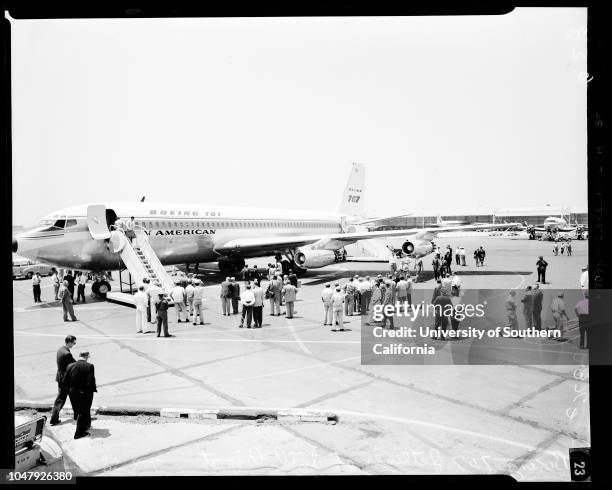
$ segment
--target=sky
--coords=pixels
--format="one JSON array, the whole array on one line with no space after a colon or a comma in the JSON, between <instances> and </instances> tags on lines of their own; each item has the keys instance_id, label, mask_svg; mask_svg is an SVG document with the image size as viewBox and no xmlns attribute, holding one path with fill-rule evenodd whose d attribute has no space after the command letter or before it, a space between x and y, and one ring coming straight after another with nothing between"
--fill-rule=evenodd
<instances>
[{"instance_id":1,"label":"sky","mask_svg":"<svg viewBox=\"0 0 612 490\"><path fill-rule=\"evenodd\" d=\"M587 208L586 52L586 8L521 8L502 16L323 18L12 20L13 220L16 225L31 225L53 210L76 204L139 200L236 206L286 208L336 211L352 161L366 165L365 206L371 216L423 209L492 208L554 205Z\"/></svg>"}]
</instances>

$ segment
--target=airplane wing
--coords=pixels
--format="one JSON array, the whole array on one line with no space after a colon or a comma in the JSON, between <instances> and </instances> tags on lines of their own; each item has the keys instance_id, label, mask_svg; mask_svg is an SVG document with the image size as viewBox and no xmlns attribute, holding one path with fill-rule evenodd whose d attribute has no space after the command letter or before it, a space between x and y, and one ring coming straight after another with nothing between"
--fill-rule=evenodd
<instances>
[{"instance_id":1,"label":"airplane wing","mask_svg":"<svg viewBox=\"0 0 612 490\"><path fill-rule=\"evenodd\" d=\"M215 252L221 255L235 255L245 257L263 256L280 250L297 248L302 246L313 245L313 248L327 250L336 250L357 241L376 238L397 237L404 237L413 236L419 239L432 240L438 233L452 231L462 231L487 230L520 226L520 222L497 224L473 225L462 225L426 228L417 228L377 231L361 231L346 233L340 233L324 235L303 235L268 237L239 238L230 240L215 247Z\"/></svg>"}]
</instances>

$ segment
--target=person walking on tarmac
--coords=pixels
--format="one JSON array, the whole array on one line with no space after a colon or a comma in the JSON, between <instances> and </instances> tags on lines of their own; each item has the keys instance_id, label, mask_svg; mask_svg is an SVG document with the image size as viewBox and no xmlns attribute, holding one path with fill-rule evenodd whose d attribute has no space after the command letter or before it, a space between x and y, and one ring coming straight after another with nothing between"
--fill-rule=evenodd
<instances>
[{"instance_id":1,"label":"person walking on tarmac","mask_svg":"<svg viewBox=\"0 0 612 490\"><path fill-rule=\"evenodd\" d=\"M69 321L67 316L70 315L72 321L78 321L74 313L73 305L73 298L71 293L68 287L70 283L65 279L61 288L60 287L59 295L62 303L63 313L63 317L65 322Z\"/></svg>"},{"instance_id":2,"label":"person walking on tarmac","mask_svg":"<svg viewBox=\"0 0 612 490\"><path fill-rule=\"evenodd\" d=\"M54 403L50 420L50 425L54 426L60 423L60 412L64 405L68 396L68 389L63 383L63 378L67 368L71 364L76 362L69 350L76 345L76 337L72 335L68 335L65 339L65 344L58 349L56 356L57 371L56 376L56 381L58 385L58 394ZM73 412L76 416L76 412L73 409Z\"/></svg>"},{"instance_id":3,"label":"person walking on tarmac","mask_svg":"<svg viewBox=\"0 0 612 490\"><path fill-rule=\"evenodd\" d=\"M440 277L440 267L441 263L440 262L439 256L437 253L436 255L432 261L432 264L434 279L437 282Z\"/></svg>"},{"instance_id":4,"label":"person walking on tarmac","mask_svg":"<svg viewBox=\"0 0 612 490\"><path fill-rule=\"evenodd\" d=\"M91 424L91 409L94 393L97 392L94 365L88 362L90 355L88 351L82 351L79 356L79 360L73 363L68 366L62 380L63 384L68 388L73 411L77 416L76 430L74 435L74 439L78 439L89 435L89 431Z\"/></svg>"},{"instance_id":5,"label":"person walking on tarmac","mask_svg":"<svg viewBox=\"0 0 612 490\"><path fill-rule=\"evenodd\" d=\"M544 260L543 256L539 256L539 258L536 264L538 277L537 282L539 283L546 284L546 269L548 265L548 263Z\"/></svg>"}]
</instances>

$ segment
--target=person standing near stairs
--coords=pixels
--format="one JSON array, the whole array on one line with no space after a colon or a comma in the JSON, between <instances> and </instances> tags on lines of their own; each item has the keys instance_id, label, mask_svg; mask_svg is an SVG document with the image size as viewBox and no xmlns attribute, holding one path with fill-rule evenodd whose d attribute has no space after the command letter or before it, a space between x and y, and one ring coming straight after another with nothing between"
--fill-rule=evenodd
<instances>
[{"instance_id":1,"label":"person standing near stairs","mask_svg":"<svg viewBox=\"0 0 612 490\"><path fill-rule=\"evenodd\" d=\"M173 299L177 314L177 322L180 323L182 322L181 317L182 312L185 318L185 322L189 323L189 318L185 302L185 289L181 286L180 281L175 281L175 286L171 293L172 300Z\"/></svg>"}]
</instances>

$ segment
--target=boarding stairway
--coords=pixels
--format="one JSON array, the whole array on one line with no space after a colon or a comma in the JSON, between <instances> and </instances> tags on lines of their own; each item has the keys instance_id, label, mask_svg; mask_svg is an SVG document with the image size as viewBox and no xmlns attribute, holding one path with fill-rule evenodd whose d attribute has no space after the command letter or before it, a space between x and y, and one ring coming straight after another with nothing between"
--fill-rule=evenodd
<instances>
[{"instance_id":1,"label":"boarding stairway","mask_svg":"<svg viewBox=\"0 0 612 490\"><path fill-rule=\"evenodd\" d=\"M166 271L149 242L147 234L141 229L134 230L136 236L131 243L126 236L124 231L120 229L111 231L110 243L113 253L119 253L123 262L137 286L142 285L145 278L148 278L152 284L158 284L165 294L170 294L174 286L174 282L170 274Z\"/></svg>"}]
</instances>

